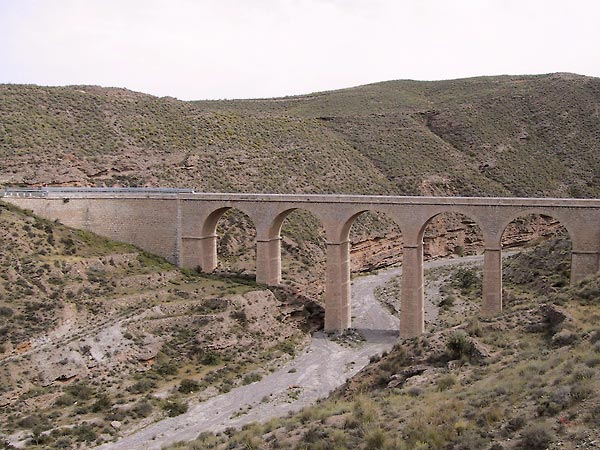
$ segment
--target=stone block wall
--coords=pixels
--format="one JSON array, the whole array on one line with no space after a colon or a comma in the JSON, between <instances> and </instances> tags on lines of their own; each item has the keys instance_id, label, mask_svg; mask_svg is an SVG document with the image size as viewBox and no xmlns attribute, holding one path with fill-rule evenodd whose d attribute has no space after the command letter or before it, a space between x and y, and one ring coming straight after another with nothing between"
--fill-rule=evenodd
<instances>
[{"instance_id":1,"label":"stone block wall","mask_svg":"<svg viewBox=\"0 0 600 450\"><path fill-rule=\"evenodd\" d=\"M177 202L172 199L140 198L123 199L99 198L43 198L4 197L3 201L9 202L24 209L32 210L35 214L50 220L56 220L65 225L90 231L114 240L130 243L150 252L163 257L174 264L178 263L178 248L177 244L178 222Z\"/></svg>"}]
</instances>

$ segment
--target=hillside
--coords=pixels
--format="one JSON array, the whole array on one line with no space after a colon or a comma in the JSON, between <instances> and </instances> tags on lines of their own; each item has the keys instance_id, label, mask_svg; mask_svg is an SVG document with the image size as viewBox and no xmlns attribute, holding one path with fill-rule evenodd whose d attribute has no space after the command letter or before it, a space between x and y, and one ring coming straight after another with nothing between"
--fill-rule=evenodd
<instances>
[{"instance_id":1,"label":"hillside","mask_svg":"<svg viewBox=\"0 0 600 450\"><path fill-rule=\"evenodd\" d=\"M390 81L349 89L281 99L220 102L197 102L198 107L215 111L229 110L251 115L262 114L284 115L315 118L367 157L387 179L394 183L396 192L403 194L497 195L522 196L598 196L599 188L597 151L600 134L600 80L568 74L555 75L486 77L436 82Z\"/></svg>"},{"instance_id":2,"label":"hillside","mask_svg":"<svg viewBox=\"0 0 600 450\"><path fill-rule=\"evenodd\" d=\"M438 82L392 81L336 91L274 99L186 102L118 89L89 86L58 87L0 85L0 186L144 186L191 187L204 191L449 195L560 196L600 197L600 79L564 74L532 76L488 77ZM247 277L254 267L252 223L233 211L218 224L220 268L244 277L215 277L184 271L130 246L61 226L0 203L0 432L14 442L27 439L33 448L72 448L115 438L163 417L177 415L196 402L261 378L305 342L309 328L319 324L320 307L296 294L300 291L317 300L322 291L325 238L315 217L295 211L283 225L283 276L294 288L264 290ZM513 259L505 265L506 315L486 322L470 317L479 307L480 274L469 269L437 274L441 287L439 323L426 336L402 343L378 360L331 399L287 419L217 436L206 434L189 448L228 448L232 445L260 448L296 447L301 439L308 448L443 448L543 448L549 440L583 448L599 436L588 430L598 429L598 313L590 299L598 297L598 279L567 288L567 247L562 243ZM383 216L369 215L353 227L353 270L362 271L393 264L401 259L401 233ZM482 249L481 234L469 218L448 216L429 225L425 237L425 257L470 254ZM558 231L557 222L545 220L519 221L505 237L505 244L518 245ZM396 284L384 288L391 310L398 297Z\"/></svg>"},{"instance_id":3,"label":"hillside","mask_svg":"<svg viewBox=\"0 0 600 450\"><path fill-rule=\"evenodd\" d=\"M93 442L101 435L106 438L164 417L177 415L186 410L187 405L229 390L237 385L261 378L274 365L289 358L296 346L304 342L311 327L321 323L319 308L283 289L265 291L247 279L207 276L180 270L165 261L130 246L44 220L0 202L0 374L0 437L5 436L16 442L34 436L30 444L37 448L73 448L77 442Z\"/></svg>"},{"instance_id":4,"label":"hillside","mask_svg":"<svg viewBox=\"0 0 600 450\"><path fill-rule=\"evenodd\" d=\"M192 187L208 191L280 192L548 196L600 196L600 161L596 157L600 135L600 79L566 74L551 75L487 77L437 82L393 81L303 96L261 100L182 102L118 89L83 86L53 88L17 85L0 85L0 183L12 185L80 185L169 186Z\"/></svg>"}]
</instances>

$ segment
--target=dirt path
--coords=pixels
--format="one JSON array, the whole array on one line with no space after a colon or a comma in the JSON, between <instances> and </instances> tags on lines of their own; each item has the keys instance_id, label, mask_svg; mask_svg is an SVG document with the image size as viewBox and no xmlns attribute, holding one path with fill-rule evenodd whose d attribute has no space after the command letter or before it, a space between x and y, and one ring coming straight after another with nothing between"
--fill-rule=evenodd
<instances>
[{"instance_id":1,"label":"dirt path","mask_svg":"<svg viewBox=\"0 0 600 450\"><path fill-rule=\"evenodd\" d=\"M367 339L364 343L355 346L341 345L331 340L323 333L316 333L306 351L277 371L252 384L240 387L196 405L183 415L162 420L116 442L100 446L101 450L159 449L165 445L184 440L192 440L202 431L218 432L228 427L240 427L247 423L266 420L285 415L290 411L296 411L326 396L368 364L370 357L388 350L397 342L399 325L397 318L392 316L374 297L375 288L387 282L393 277L401 274L401 268L393 268L376 274L357 278L353 281L352 293L353 325ZM425 262L425 268L431 268L464 263L477 263L483 258L479 256ZM427 310L434 306L428 301Z\"/></svg>"}]
</instances>

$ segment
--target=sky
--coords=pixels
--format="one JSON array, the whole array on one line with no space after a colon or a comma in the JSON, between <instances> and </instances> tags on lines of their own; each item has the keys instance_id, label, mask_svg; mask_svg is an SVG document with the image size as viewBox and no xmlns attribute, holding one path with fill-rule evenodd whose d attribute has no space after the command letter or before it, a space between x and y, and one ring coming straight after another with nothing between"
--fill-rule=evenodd
<instances>
[{"instance_id":1,"label":"sky","mask_svg":"<svg viewBox=\"0 0 600 450\"><path fill-rule=\"evenodd\" d=\"M437 80L486 75L568 72L600 77L600 0L227 0L0 0L0 83L30 83L44 85L96 85L126 88L159 96L170 96L185 100L210 99L259 98L303 94L395 79Z\"/></svg>"}]
</instances>

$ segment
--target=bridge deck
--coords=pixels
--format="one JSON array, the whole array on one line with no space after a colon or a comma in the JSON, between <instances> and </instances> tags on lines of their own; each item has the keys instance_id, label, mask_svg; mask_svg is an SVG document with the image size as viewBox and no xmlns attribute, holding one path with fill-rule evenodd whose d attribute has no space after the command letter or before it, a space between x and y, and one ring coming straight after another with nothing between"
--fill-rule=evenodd
<instances>
[{"instance_id":1,"label":"bridge deck","mask_svg":"<svg viewBox=\"0 0 600 450\"><path fill-rule=\"evenodd\" d=\"M146 198L161 199L175 199L213 201L295 203L327 203L405 205L460 205L548 207L564 206L579 208L600 208L600 199L546 198L492 197L451 197L407 196L359 195L320 194L275 194L253 193L209 193L188 189L164 188L48 188L30 189L8 188L0 191L0 197L32 197L55 198L97 198L108 199L112 198L129 199Z\"/></svg>"}]
</instances>

